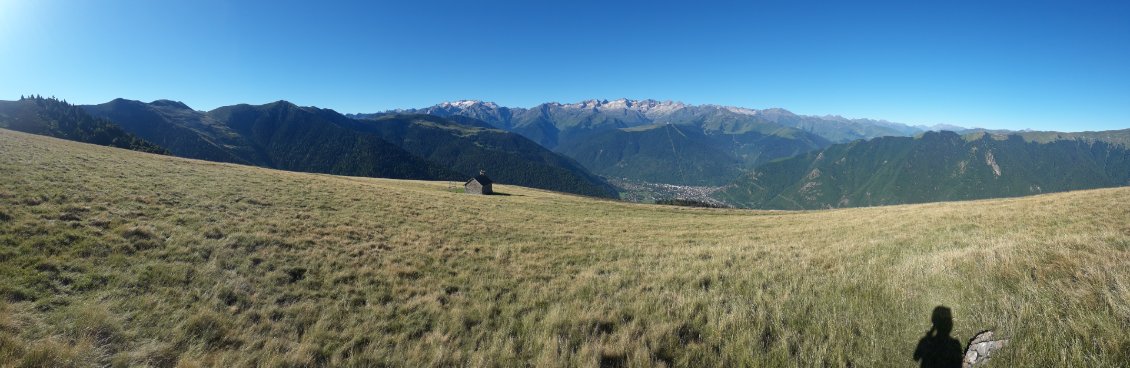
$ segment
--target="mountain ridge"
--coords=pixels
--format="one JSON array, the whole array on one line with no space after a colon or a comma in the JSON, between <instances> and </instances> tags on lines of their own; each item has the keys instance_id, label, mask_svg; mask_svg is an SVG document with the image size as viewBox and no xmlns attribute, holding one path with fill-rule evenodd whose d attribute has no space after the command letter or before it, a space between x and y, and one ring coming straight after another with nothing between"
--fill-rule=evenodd
<instances>
[{"instance_id":1,"label":"mountain ridge","mask_svg":"<svg viewBox=\"0 0 1130 368\"><path fill-rule=\"evenodd\" d=\"M700 185L702 181L682 175L672 175L673 171L664 167L663 163L671 160L652 157L640 157L633 147L611 146L607 144L634 144L653 147L666 146L678 151L663 135L641 136L643 140L610 137L623 134L618 130L657 124L675 124L681 129L698 130L710 142L694 143L688 147L719 153L711 156L701 152L689 154L696 160L682 161L691 172L706 172L705 167L716 167L715 161L731 162L731 157L739 158L715 175L734 175L757 164L827 146L831 141L803 129L768 121L758 113L713 105L690 105L675 101L617 99L613 100L591 99L573 103L546 102L532 108L510 108L491 102L464 100L441 103L424 109L400 109L382 113L349 115L358 118L369 118L391 113L421 113L446 117L464 116L482 120L495 127L522 135L550 149L573 158L589 169L604 175L631 174L633 179L648 178L664 183ZM619 162L607 162L588 153L595 140L604 143L599 149L628 154ZM710 177L706 182L718 182L732 179ZM776 118L794 116L773 110ZM652 153L664 152L656 149L644 149ZM634 166L621 170L612 170L617 167ZM721 147L707 147L713 144ZM638 132L628 133L639 136Z\"/></svg>"},{"instance_id":2,"label":"mountain ridge","mask_svg":"<svg viewBox=\"0 0 1130 368\"><path fill-rule=\"evenodd\" d=\"M617 98L619 99L590 99L571 103L547 102L527 108L502 106L494 102L478 100L459 100L444 102L428 107L388 110L401 113L424 113L442 115L454 114L481 115L495 115L498 120L482 119L491 123L508 129L513 127L512 118L533 111L544 111L551 109L583 110L597 113L609 110L623 110L639 113L652 120L661 119L679 110L709 108L720 109L747 116L756 116L765 120L793 127L805 127L825 131L823 137L837 143L863 138L872 138L884 135L911 135L927 130L931 127L864 118L851 119L836 115L817 116L796 114L783 108L756 109L734 106L711 104L694 105L678 101L666 100ZM828 125L847 125L839 128L850 132L834 132ZM498 111L502 114L483 114L487 111ZM955 126L936 125L937 127L956 128ZM351 114L361 116L369 114Z\"/></svg>"},{"instance_id":3,"label":"mountain ridge","mask_svg":"<svg viewBox=\"0 0 1130 368\"><path fill-rule=\"evenodd\" d=\"M354 119L330 109L300 106L284 100L259 105L243 104L224 106L208 111L197 111L178 101L159 100L148 103L122 99L116 99L103 104L82 106L90 113L121 122L128 130L162 143L178 156L298 171L393 178L459 181L478 173L478 169L489 169L498 181L579 194L605 197L616 196L615 189L576 163L555 154L513 133L495 129L485 122L461 116L447 118L431 117L432 123L460 127L453 130L436 130L417 124L410 126L411 135L429 137L423 142L390 141L389 131L371 121ZM522 147L509 150L483 147L487 141ZM461 133L488 128L493 131L467 135ZM384 120L397 119L385 115ZM518 175L525 170L530 175Z\"/></svg>"}]
</instances>

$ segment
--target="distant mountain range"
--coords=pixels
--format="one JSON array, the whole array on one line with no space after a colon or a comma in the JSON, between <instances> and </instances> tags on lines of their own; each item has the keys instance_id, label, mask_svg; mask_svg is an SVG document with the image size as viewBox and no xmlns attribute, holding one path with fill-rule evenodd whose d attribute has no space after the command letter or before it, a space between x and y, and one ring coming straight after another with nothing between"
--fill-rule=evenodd
<instances>
[{"instance_id":1,"label":"distant mountain range","mask_svg":"<svg viewBox=\"0 0 1130 368\"><path fill-rule=\"evenodd\" d=\"M493 128L481 121L459 117L449 119L423 115L392 115L373 120L352 119L331 110L297 106L284 101L261 105L232 105L206 112L194 110L179 101L159 100L150 103L118 99L99 105L73 106L57 100L40 98L0 102L0 127L98 144L149 151L205 160L236 163L288 170L346 175L409 179L462 181L485 169L497 182L593 196L616 197L616 189L574 161L544 148L520 135Z\"/></svg>"},{"instance_id":2,"label":"distant mountain range","mask_svg":"<svg viewBox=\"0 0 1130 368\"><path fill-rule=\"evenodd\" d=\"M187 157L242 163L289 170L361 176L437 180L463 180L485 169L499 182L594 196L615 196L615 189L573 161L556 154L516 134L494 129L482 122L466 118L447 119L421 115L391 115L375 120L353 119L331 110L297 106L284 101L255 106L245 104L221 107L207 112L195 111L180 103L163 100L147 103L118 99L105 104L84 107L91 113L118 122L127 130L165 146L175 154Z\"/></svg>"},{"instance_id":3,"label":"distant mountain range","mask_svg":"<svg viewBox=\"0 0 1130 368\"><path fill-rule=\"evenodd\" d=\"M568 104L546 103L530 108L503 107L494 103L468 100L442 103L428 108L389 111L384 113L353 115L360 118L390 113L419 113L440 116L464 116L484 121L495 127L523 135L547 147L575 159L594 172L608 177L673 184L710 185L729 182L746 170L763 163L826 147L830 144L883 136L909 136L920 133L927 128L870 119L849 119L837 116L821 117L798 115L783 109L752 109L714 105L693 105L669 101L619 99L615 100L591 100Z\"/></svg>"},{"instance_id":4,"label":"distant mountain range","mask_svg":"<svg viewBox=\"0 0 1130 368\"><path fill-rule=\"evenodd\" d=\"M1130 130L1073 133L952 128L958 133L877 120L797 115L782 109L762 110L650 100L592 100L571 104L547 103L531 108L510 108L480 101L456 101L425 108L346 116L332 110L297 106L285 101L259 105L238 104L200 112L172 99L146 102L118 99L99 105L73 106L59 99L36 97L0 102L0 127L91 143L206 160L298 171L388 178L462 181L485 169L496 182L592 196L619 197L607 177L633 193L660 185L679 199L770 209L816 209L1002 197L1130 184ZM694 193L695 198L679 198L679 193Z\"/></svg>"},{"instance_id":5,"label":"distant mountain range","mask_svg":"<svg viewBox=\"0 0 1130 368\"><path fill-rule=\"evenodd\" d=\"M885 137L834 145L821 150L760 166L716 196L724 201L746 207L772 209L816 209L1007 197L1072 190L1130 185L1130 153L1125 145L1098 140L1072 139L1051 140L1043 143L1016 134L1000 135L977 133L962 136L953 132L926 132L919 137ZM1113 136L1125 136L1130 130L1107 133Z\"/></svg>"},{"instance_id":6,"label":"distant mountain range","mask_svg":"<svg viewBox=\"0 0 1130 368\"><path fill-rule=\"evenodd\" d=\"M839 143L882 136L907 136L931 129L930 128L870 119L849 119L837 116L811 116L799 115L777 108L761 110L717 105L694 105L670 101L618 99L614 100L594 100L573 103L544 103L531 108L503 107L491 102L468 100L448 102L425 108L389 111L404 113L422 113L440 116L458 115L472 117L489 123L497 127L522 134L552 149L556 149L558 145L588 131L612 128L624 128L661 123L697 126L710 133L733 133L753 130L769 132L784 128L790 128L814 134L831 143ZM787 130L780 133L788 134Z\"/></svg>"}]
</instances>

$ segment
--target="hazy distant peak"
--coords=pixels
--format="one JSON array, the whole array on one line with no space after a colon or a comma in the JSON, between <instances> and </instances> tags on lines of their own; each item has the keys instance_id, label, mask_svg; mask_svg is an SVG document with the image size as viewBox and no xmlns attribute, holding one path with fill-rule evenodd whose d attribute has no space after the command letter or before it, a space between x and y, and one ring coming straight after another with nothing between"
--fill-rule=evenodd
<instances>
[{"instance_id":1,"label":"hazy distant peak","mask_svg":"<svg viewBox=\"0 0 1130 368\"><path fill-rule=\"evenodd\" d=\"M780 108L765 108L767 109L756 110L758 116L763 119L774 122L779 122L783 119L789 119L798 118L799 116L792 112L786 109ZM820 119L819 116L815 118Z\"/></svg>"},{"instance_id":2,"label":"hazy distant peak","mask_svg":"<svg viewBox=\"0 0 1130 368\"><path fill-rule=\"evenodd\" d=\"M967 130L970 128L967 128L950 124L937 124L928 126L923 125L919 125L913 126L922 130L931 131L943 131L941 130L956 131L954 132Z\"/></svg>"},{"instance_id":3,"label":"hazy distant peak","mask_svg":"<svg viewBox=\"0 0 1130 368\"><path fill-rule=\"evenodd\" d=\"M795 115L795 114L788 110L783 108L768 108L766 109L760 110L761 113L769 114L790 115Z\"/></svg>"}]
</instances>

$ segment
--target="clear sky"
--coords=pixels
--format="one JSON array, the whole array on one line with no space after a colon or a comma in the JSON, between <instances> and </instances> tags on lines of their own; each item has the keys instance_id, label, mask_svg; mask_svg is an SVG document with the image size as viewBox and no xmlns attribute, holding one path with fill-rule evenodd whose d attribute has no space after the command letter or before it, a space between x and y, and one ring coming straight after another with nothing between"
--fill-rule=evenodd
<instances>
[{"instance_id":1,"label":"clear sky","mask_svg":"<svg viewBox=\"0 0 1130 368\"><path fill-rule=\"evenodd\" d=\"M593 98L647 98L759 108L780 107L804 114L878 118L912 124L951 124L994 128L1078 131L1130 128L1130 1L899 1L891 3L779 1L694 2L630 1L575 2L543 1L488 2L374 1L174 1L0 0L0 99L12 100L23 94L53 95L79 104L100 103L119 97L148 101L163 98L180 100L201 111L237 103L264 103L281 99L350 113L425 106L456 99L486 100L509 106L527 107L548 101L571 102Z\"/></svg>"}]
</instances>

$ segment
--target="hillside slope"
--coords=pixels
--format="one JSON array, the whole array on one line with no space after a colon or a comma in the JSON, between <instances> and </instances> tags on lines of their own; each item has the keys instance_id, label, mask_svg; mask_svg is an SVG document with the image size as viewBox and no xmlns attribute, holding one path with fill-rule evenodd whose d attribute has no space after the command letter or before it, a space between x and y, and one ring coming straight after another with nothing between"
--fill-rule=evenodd
<instances>
[{"instance_id":1,"label":"hillside slope","mask_svg":"<svg viewBox=\"0 0 1130 368\"><path fill-rule=\"evenodd\" d=\"M268 160L262 166L287 170L326 173L355 176L437 180L462 180L465 175L412 154L372 133L360 132L353 128L357 122L330 110L307 107L300 107L285 101L278 101L270 104L254 105L242 104L217 108L207 113L210 118L220 121L250 144L258 155Z\"/></svg>"},{"instance_id":2,"label":"hillside slope","mask_svg":"<svg viewBox=\"0 0 1130 368\"><path fill-rule=\"evenodd\" d=\"M888 137L831 146L823 150L761 166L717 196L729 202L754 208L775 209L809 209L897 204L1007 197L1073 190L1130 185L1130 152L1125 147L1101 141L1061 140L1044 143L1029 142L1017 135L994 137L988 135L967 139L953 132L926 132L919 138Z\"/></svg>"},{"instance_id":3,"label":"hillside slope","mask_svg":"<svg viewBox=\"0 0 1130 368\"><path fill-rule=\"evenodd\" d=\"M512 196L472 196L450 192L444 183L346 177L289 172L152 155L0 130L0 291L0 362L29 366L467 366L485 364L508 366L912 366L917 342L931 327L931 311L938 305L952 309L954 337L963 343L979 330L992 329L1013 341L993 359L994 366L1119 366L1130 360L1130 233L1130 188L1091 190L1011 199L805 212L715 210L621 203L508 186L498 188Z\"/></svg>"},{"instance_id":4,"label":"hillside slope","mask_svg":"<svg viewBox=\"0 0 1130 368\"><path fill-rule=\"evenodd\" d=\"M44 98L38 96L12 101L0 101L0 127L24 132L95 144L155 153L168 153L165 149L128 133L113 122L92 117L80 108L54 98Z\"/></svg>"}]
</instances>

